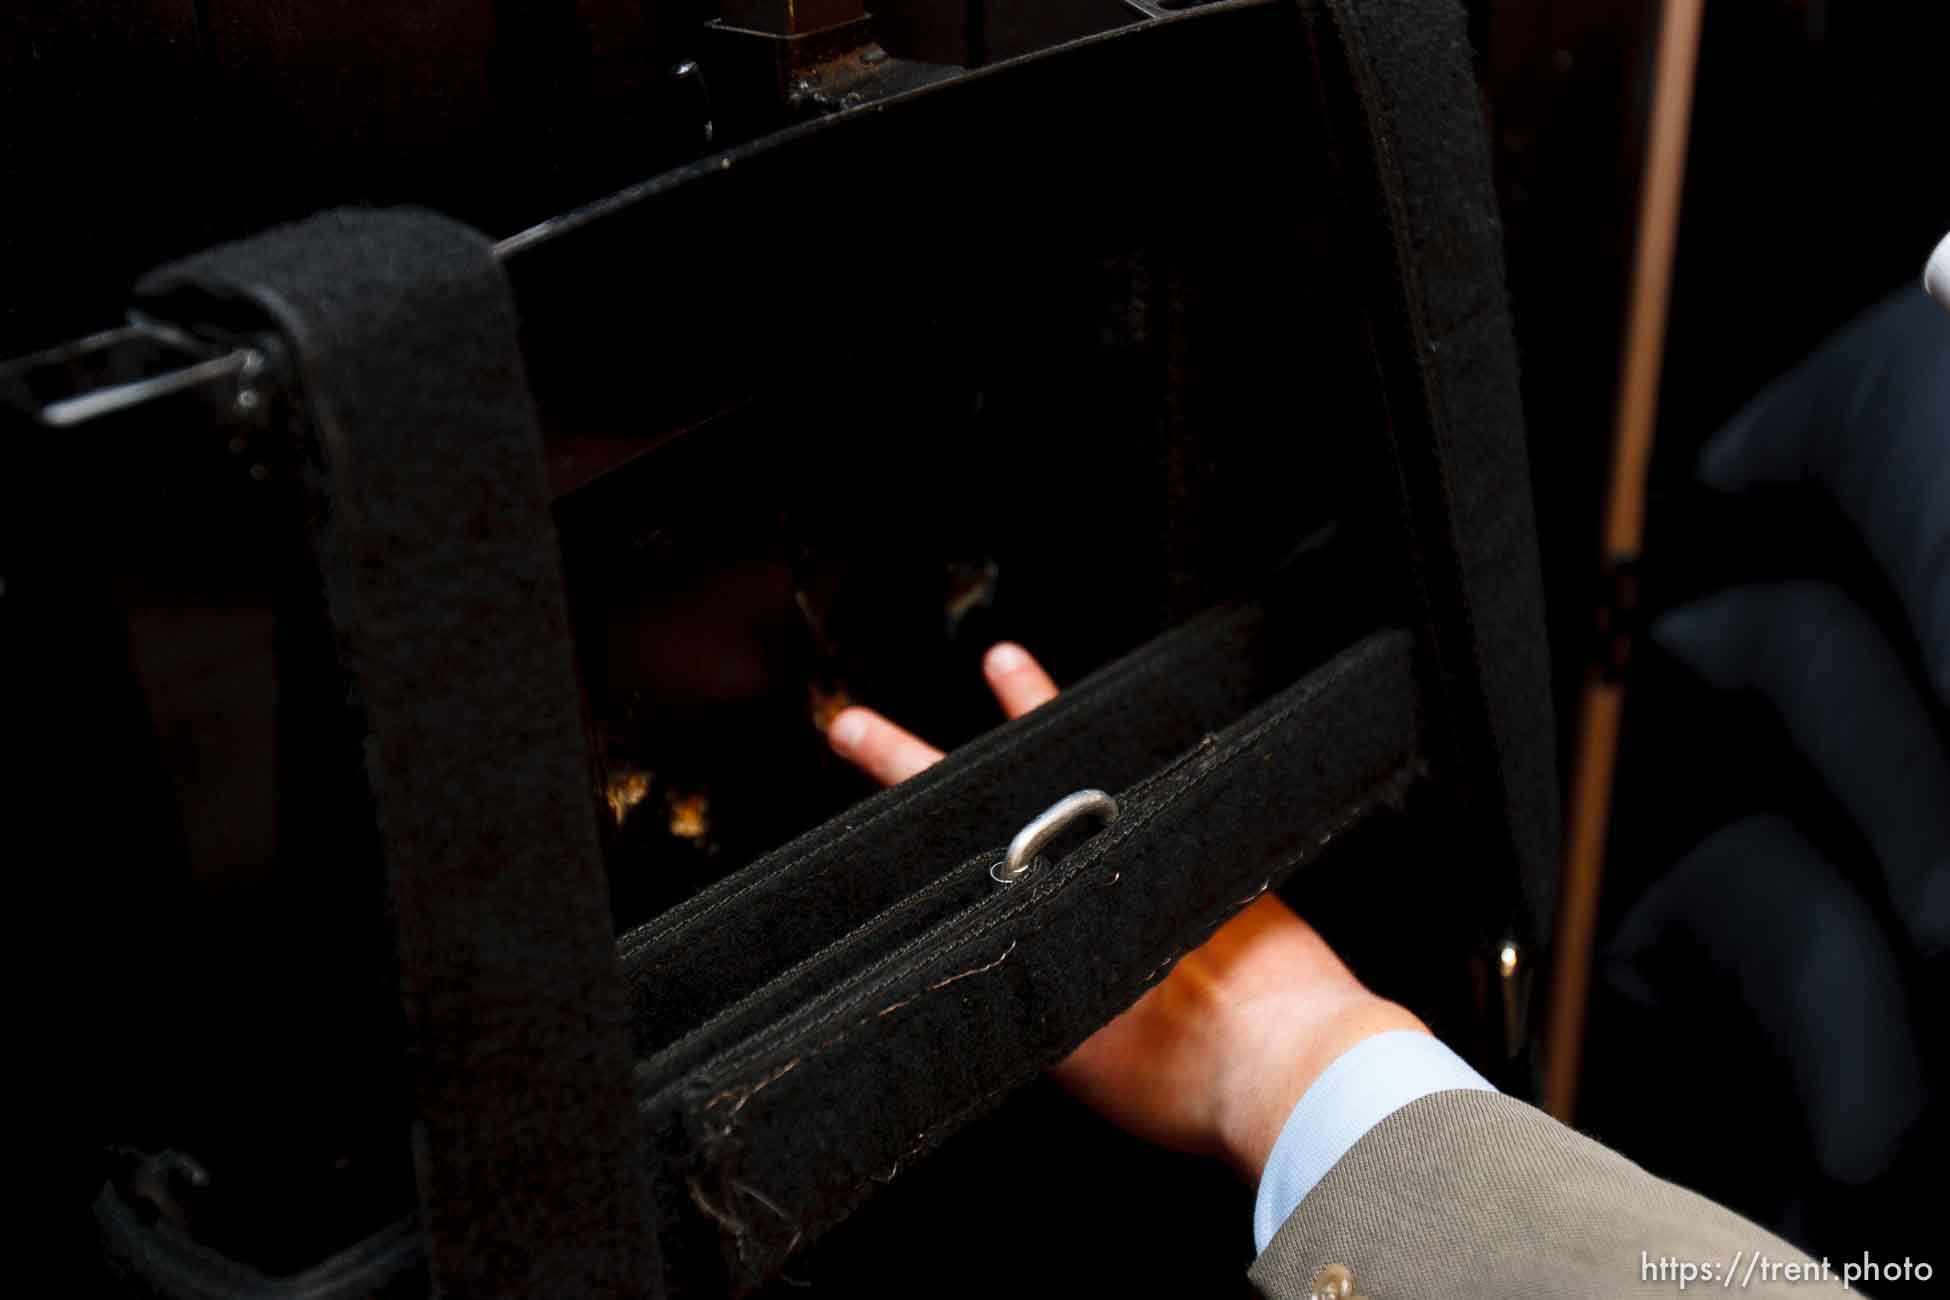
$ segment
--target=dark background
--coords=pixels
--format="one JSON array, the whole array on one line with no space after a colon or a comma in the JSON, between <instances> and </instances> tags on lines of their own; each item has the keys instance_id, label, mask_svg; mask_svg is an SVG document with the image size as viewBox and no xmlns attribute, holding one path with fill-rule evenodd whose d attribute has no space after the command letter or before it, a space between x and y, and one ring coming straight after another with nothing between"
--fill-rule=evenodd
<instances>
[{"instance_id":1,"label":"dark background","mask_svg":"<svg viewBox=\"0 0 1950 1300\"><path fill-rule=\"evenodd\" d=\"M1745 401L1855 315L1919 275L1921 261L1950 225L1950 174L1934 164L1949 117L1934 87L1930 54L1950 38L1950 13L1939 7L1811 3L1706 6L1648 507L1638 620L1751 577L1828 577L1899 629L1887 588L1848 526L1808 497L1759 504L1712 496L1692 484L1700 447ZM1491 4L1484 75L1524 374L1525 400L1551 618L1560 737L1568 740L1588 659L1590 612L1600 593L1597 547L1655 33L1649 4ZM1633 1011L1597 980L1579 1124L1656 1171L1698 1188L1820 1253L1899 1257L1941 1238L1926 1217L1928 1167L1941 1153L1941 1131L1920 1130L1899 1168L1868 1187L1835 1187L1813 1173L1777 1063L1757 1041L1727 1053L1725 1036L1743 1016L1700 988L1694 1012L1651 1020ZM1712 691L1654 646L1639 643L1631 666L1597 949L1647 887L1712 831L1747 813L1783 811L1845 864L1864 857L1846 819L1761 704Z\"/></svg>"}]
</instances>

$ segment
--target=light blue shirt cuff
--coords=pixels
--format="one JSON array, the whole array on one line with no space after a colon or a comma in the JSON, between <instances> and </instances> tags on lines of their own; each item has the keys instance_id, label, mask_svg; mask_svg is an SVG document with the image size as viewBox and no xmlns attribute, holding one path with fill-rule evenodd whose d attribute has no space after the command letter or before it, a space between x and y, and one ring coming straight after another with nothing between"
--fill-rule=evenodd
<instances>
[{"instance_id":1,"label":"light blue shirt cuff","mask_svg":"<svg viewBox=\"0 0 1950 1300\"><path fill-rule=\"evenodd\" d=\"M1263 1252L1284 1222L1325 1175L1369 1130L1400 1108L1436 1092L1459 1089L1497 1091L1486 1080L1441 1041L1426 1033L1399 1029L1367 1038L1337 1058L1312 1084L1286 1120L1260 1179L1254 1211L1254 1236L1257 1250Z\"/></svg>"}]
</instances>

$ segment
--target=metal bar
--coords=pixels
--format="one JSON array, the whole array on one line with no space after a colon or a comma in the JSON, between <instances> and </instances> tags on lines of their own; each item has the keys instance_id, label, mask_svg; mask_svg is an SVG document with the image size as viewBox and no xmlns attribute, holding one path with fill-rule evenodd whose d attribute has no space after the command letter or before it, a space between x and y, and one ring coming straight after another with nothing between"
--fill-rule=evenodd
<instances>
[{"instance_id":1,"label":"metal bar","mask_svg":"<svg viewBox=\"0 0 1950 1300\"><path fill-rule=\"evenodd\" d=\"M1645 498L1656 415L1704 0L1664 0L1657 59L1655 93L1647 150L1604 534L1605 564L1617 570L1635 563L1642 544ZM1546 1049L1544 1107L1564 1123L1574 1118L1581 1067L1593 939L1599 903L1623 699L1623 682L1593 665L1580 704Z\"/></svg>"},{"instance_id":2,"label":"metal bar","mask_svg":"<svg viewBox=\"0 0 1950 1300\"><path fill-rule=\"evenodd\" d=\"M262 354L252 348L240 348L211 359L142 379L106 387L50 403L40 409L38 417L43 424L56 428L70 428L103 416L206 383L233 377L241 379L262 365Z\"/></svg>"},{"instance_id":3,"label":"metal bar","mask_svg":"<svg viewBox=\"0 0 1950 1300\"><path fill-rule=\"evenodd\" d=\"M43 404L33 415L43 426L65 430L169 396L230 379L245 383L265 363L262 353L251 347L240 347L159 373L98 388ZM127 326L99 334L25 360L30 363L54 363L84 353L137 343L157 343L193 350L195 341L158 323L138 320ZM495 260L505 262L522 250L548 240L556 223L551 219L494 244Z\"/></svg>"}]
</instances>

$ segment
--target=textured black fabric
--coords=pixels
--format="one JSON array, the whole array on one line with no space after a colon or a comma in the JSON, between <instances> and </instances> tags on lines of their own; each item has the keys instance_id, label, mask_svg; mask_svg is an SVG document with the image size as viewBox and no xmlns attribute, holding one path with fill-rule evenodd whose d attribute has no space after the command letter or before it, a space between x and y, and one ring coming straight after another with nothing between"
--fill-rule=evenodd
<instances>
[{"instance_id":1,"label":"textured black fabric","mask_svg":"<svg viewBox=\"0 0 1950 1300\"><path fill-rule=\"evenodd\" d=\"M1433 763L1466 818L1468 852L1486 887L1477 924L1493 942L1506 928L1536 954L1548 939L1557 879L1558 819L1548 655L1513 334L1505 296L1498 220L1462 9L1450 0L1303 0L1318 80L1346 183L1350 230L1373 232L1370 318L1385 407L1381 413L1400 481L1427 623L1421 627L1437 687L1430 702Z\"/></svg>"},{"instance_id":2,"label":"textured black fabric","mask_svg":"<svg viewBox=\"0 0 1950 1300\"><path fill-rule=\"evenodd\" d=\"M994 848L1057 799L1084 785L1120 791L1138 785L1190 748L1251 711L1270 665L1254 663L1280 642L1268 634L1266 608L1244 605L1193 622L882 794L848 817L849 834L802 855L788 851L726 881L736 887L714 891L724 902L654 941L660 979L636 970L638 1005L654 1006L663 989L700 992L716 971L734 975L698 1013L653 1039L639 1033L639 1080L647 1087L693 1068L946 920L993 892ZM904 883L912 890L883 907L867 912L843 902L869 890L887 891Z\"/></svg>"},{"instance_id":3,"label":"textured black fabric","mask_svg":"<svg viewBox=\"0 0 1950 1300\"><path fill-rule=\"evenodd\" d=\"M1743 818L1713 835L1648 891L1628 915L1601 962L1601 979L1641 1007L1658 1007L1706 1023L1713 1053L1736 1077L1753 1076L1752 1097L1763 1094L1767 1074L1785 1072L1816 1164L1828 1178L1859 1186L1887 1170L1920 1120L1931 1094L1909 994L1883 931L1859 894L1782 816ZM1657 1048L1661 1055L1686 1051L1669 1020ZM1716 1096L1738 1095L1741 1090L1715 1087ZM1772 1132L1769 1145L1786 1139Z\"/></svg>"},{"instance_id":4,"label":"textured black fabric","mask_svg":"<svg viewBox=\"0 0 1950 1300\"><path fill-rule=\"evenodd\" d=\"M1226 919L1373 809L1399 799L1419 767L1420 720L1411 638L1400 631L1373 634L1244 719L1122 795L1118 820L1057 861L1039 860L1015 886L987 880L1001 850L991 849L952 870L976 883L975 901L883 956L844 945L786 977L794 1010L784 1017L730 1024L744 1039L699 1065L684 1044L646 1063L639 1079L659 1170L657 1202L677 1290L711 1293L714 1261L739 1291L763 1281L793 1249L846 1215L861 1199L1113 1018Z\"/></svg>"},{"instance_id":5,"label":"textured black fabric","mask_svg":"<svg viewBox=\"0 0 1950 1300\"><path fill-rule=\"evenodd\" d=\"M1878 627L1839 589L1820 583L1784 582L1746 585L1663 615L1653 627L1654 639L1721 690L1755 690L1768 699L1796 744L1866 838L1886 883L1889 901L1916 953L1935 960L1950 956L1950 758L1927 701Z\"/></svg>"},{"instance_id":6,"label":"textured black fabric","mask_svg":"<svg viewBox=\"0 0 1950 1300\"><path fill-rule=\"evenodd\" d=\"M274 329L294 359L316 546L343 661L366 733L367 769L391 886L409 1044L421 1210L435 1288L447 1296L645 1294L655 1263L639 1161L642 1135L627 1095L628 1057L589 770L534 411L523 381L512 300L485 238L431 212L333 212L159 269L138 287L149 310L199 329Z\"/></svg>"},{"instance_id":7,"label":"textured black fabric","mask_svg":"<svg viewBox=\"0 0 1950 1300\"><path fill-rule=\"evenodd\" d=\"M938 872L1000 841L1062 794L1083 785L1118 790L1141 779L1203 736L1233 722L1364 628L1349 625L1362 603L1338 578L1354 557L1328 545L1296 561L1258 601L1221 606L1067 688L1056 700L952 752L943 762L826 823L619 940L634 1000L635 1045L639 1056L661 1050L794 965L851 932L856 943L896 943L965 903L970 882Z\"/></svg>"},{"instance_id":8,"label":"textured black fabric","mask_svg":"<svg viewBox=\"0 0 1950 1300\"><path fill-rule=\"evenodd\" d=\"M1901 599L1939 699L1950 705L1950 317L1913 284L1884 299L1751 401L1702 451L1701 478L1720 489L1809 486L1827 495L1862 535Z\"/></svg>"}]
</instances>

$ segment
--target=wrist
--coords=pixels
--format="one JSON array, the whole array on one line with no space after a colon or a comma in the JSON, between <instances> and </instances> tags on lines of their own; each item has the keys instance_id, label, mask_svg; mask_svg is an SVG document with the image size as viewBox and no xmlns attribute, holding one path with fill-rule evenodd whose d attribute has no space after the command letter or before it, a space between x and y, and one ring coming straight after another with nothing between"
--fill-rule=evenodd
<instances>
[{"instance_id":1,"label":"wrist","mask_svg":"<svg viewBox=\"0 0 1950 1300\"><path fill-rule=\"evenodd\" d=\"M1428 1033L1426 1026L1405 1008L1370 993L1350 977L1342 987L1272 995L1238 1007L1216 1090L1215 1121L1221 1155L1250 1183L1257 1184L1280 1133L1295 1106L1332 1063L1363 1040L1400 1029Z\"/></svg>"}]
</instances>

